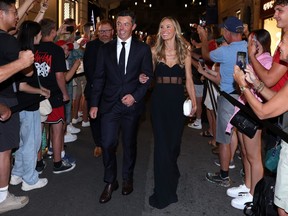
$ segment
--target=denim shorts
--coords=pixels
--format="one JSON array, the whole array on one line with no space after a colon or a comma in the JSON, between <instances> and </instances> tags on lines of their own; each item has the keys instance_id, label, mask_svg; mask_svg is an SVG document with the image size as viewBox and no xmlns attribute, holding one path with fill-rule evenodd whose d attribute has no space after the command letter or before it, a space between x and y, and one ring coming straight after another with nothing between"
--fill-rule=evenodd
<instances>
[{"instance_id":1,"label":"denim shorts","mask_svg":"<svg viewBox=\"0 0 288 216\"><path fill-rule=\"evenodd\" d=\"M195 89L195 93L196 97L203 97L203 95L204 85L194 85Z\"/></svg>"},{"instance_id":2,"label":"denim shorts","mask_svg":"<svg viewBox=\"0 0 288 216\"><path fill-rule=\"evenodd\" d=\"M217 108L216 127L216 140L218 143L225 144L230 144L232 134L230 134L226 133L226 129L229 122L234 112L234 106L227 100L222 96L221 95L217 97ZM237 99L239 95L235 94L231 94L231 96Z\"/></svg>"}]
</instances>

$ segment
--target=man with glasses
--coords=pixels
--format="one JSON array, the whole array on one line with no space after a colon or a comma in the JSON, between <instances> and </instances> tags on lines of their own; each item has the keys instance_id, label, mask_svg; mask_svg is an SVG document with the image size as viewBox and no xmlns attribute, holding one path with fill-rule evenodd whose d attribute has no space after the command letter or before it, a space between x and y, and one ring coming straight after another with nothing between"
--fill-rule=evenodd
<instances>
[{"instance_id":1,"label":"man with glasses","mask_svg":"<svg viewBox=\"0 0 288 216\"><path fill-rule=\"evenodd\" d=\"M122 177L122 195L129 195L133 190L133 173L136 160L137 130L140 116L144 109L144 97L153 77L152 55L149 45L132 38L132 33L136 26L134 13L130 11L123 11L118 14L116 21L117 39L100 46L97 57L97 66L93 75L93 81L90 102L90 117L94 119L101 113L101 142L103 154L103 159L105 171L103 180L107 183L100 197L99 202L104 203L108 202L111 198L113 192L119 187L117 179L117 164L116 151L118 143L118 137L120 129L122 133L123 156ZM141 73L145 74L150 79L145 83L139 83L139 77ZM104 34L104 28L102 29Z\"/></svg>"},{"instance_id":2,"label":"man with glasses","mask_svg":"<svg viewBox=\"0 0 288 216\"><path fill-rule=\"evenodd\" d=\"M87 43L83 59L85 73L87 82L84 94L86 99L88 103L88 111L90 108L90 96L92 88L92 81L93 75L95 71L96 65L96 59L98 51L100 46L106 43L111 41L113 38L114 33L113 24L110 20L101 20L98 26L98 28L97 32L98 38L94 40ZM90 119L90 125L95 145L94 154L95 157L100 157L102 154L101 144L100 140L101 132L100 122L100 118L99 116L95 119Z\"/></svg>"},{"instance_id":3,"label":"man with glasses","mask_svg":"<svg viewBox=\"0 0 288 216\"><path fill-rule=\"evenodd\" d=\"M19 147L19 113L16 112L11 115L9 119L5 121L0 121L0 214L11 210L23 208L29 201L28 197L26 196L17 197L8 192L8 184L10 175L11 163L10 165L11 149ZM15 0L0 0L0 66L6 65L18 59L20 49L16 39L12 36L8 34L9 31L15 29L18 21L19 20L17 10L15 6ZM16 88L13 77L12 77L0 83L0 104L10 107L17 105Z\"/></svg>"}]
</instances>

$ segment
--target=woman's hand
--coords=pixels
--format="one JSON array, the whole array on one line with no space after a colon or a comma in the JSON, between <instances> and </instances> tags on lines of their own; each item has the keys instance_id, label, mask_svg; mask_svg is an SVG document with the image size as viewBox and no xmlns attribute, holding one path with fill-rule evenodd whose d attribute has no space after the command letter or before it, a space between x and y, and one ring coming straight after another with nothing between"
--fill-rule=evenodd
<instances>
[{"instance_id":1,"label":"woman's hand","mask_svg":"<svg viewBox=\"0 0 288 216\"><path fill-rule=\"evenodd\" d=\"M40 88L41 90L40 94L46 98L47 100L50 96L50 90L43 87Z\"/></svg>"},{"instance_id":2,"label":"woman's hand","mask_svg":"<svg viewBox=\"0 0 288 216\"><path fill-rule=\"evenodd\" d=\"M206 64L204 69L199 61L198 63L198 66L197 71L201 74L203 75L205 72L205 68L207 68Z\"/></svg>"},{"instance_id":3,"label":"woman's hand","mask_svg":"<svg viewBox=\"0 0 288 216\"><path fill-rule=\"evenodd\" d=\"M250 35L248 39L248 53L249 57L254 56L257 54L258 50L257 47L258 43L257 39L256 42L254 38L253 37L255 36L251 35Z\"/></svg>"},{"instance_id":4,"label":"woman's hand","mask_svg":"<svg viewBox=\"0 0 288 216\"><path fill-rule=\"evenodd\" d=\"M147 74L141 73L139 76L139 82L142 84L144 84L148 81L149 77L147 76L145 75Z\"/></svg>"},{"instance_id":5,"label":"woman's hand","mask_svg":"<svg viewBox=\"0 0 288 216\"><path fill-rule=\"evenodd\" d=\"M192 108L190 113L189 116L189 117L193 117L195 114L197 110L197 106L196 103L194 104L192 104ZM192 101L192 100L191 99L191 101Z\"/></svg>"},{"instance_id":6,"label":"woman's hand","mask_svg":"<svg viewBox=\"0 0 288 216\"><path fill-rule=\"evenodd\" d=\"M246 74L245 75L246 81L251 84L254 84L256 82L257 78L254 72L252 67L249 65L248 65L245 70Z\"/></svg>"},{"instance_id":7,"label":"woman's hand","mask_svg":"<svg viewBox=\"0 0 288 216\"><path fill-rule=\"evenodd\" d=\"M240 66L235 65L234 68L234 73L233 75L235 80L238 84L240 86L247 86L246 78L244 72L238 67Z\"/></svg>"}]
</instances>

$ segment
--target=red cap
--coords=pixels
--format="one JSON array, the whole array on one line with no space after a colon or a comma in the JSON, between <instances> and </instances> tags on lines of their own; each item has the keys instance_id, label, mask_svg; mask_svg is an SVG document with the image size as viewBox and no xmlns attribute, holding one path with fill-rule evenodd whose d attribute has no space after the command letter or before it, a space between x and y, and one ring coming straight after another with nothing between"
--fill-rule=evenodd
<instances>
[{"instance_id":1,"label":"red cap","mask_svg":"<svg viewBox=\"0 0 288 216\"><path fill-rule=\"evenodd\" d=\"M66 44L68 47L69 51L73 50L74 48L73 43L68 42L64 40L60 40L55 43L59 46L62 46Z\"/></svg>"}]
</instances>

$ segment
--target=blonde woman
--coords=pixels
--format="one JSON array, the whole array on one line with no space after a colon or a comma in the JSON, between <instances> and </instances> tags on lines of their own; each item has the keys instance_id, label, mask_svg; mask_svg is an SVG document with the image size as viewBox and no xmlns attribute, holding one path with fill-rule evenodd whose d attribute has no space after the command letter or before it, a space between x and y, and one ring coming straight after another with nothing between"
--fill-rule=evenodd
<instances>
[{"instance_id":1,"label":"blonde woman","mask_svg":"<svg viewBox=\"0 0 288 216\"><path fill-rule=\"evenodd\" d=\"M155 85L152 96L152 107L151 112L154 137L154 193L149 199L149 204L153 207L160 209L164 208L170 204L179 201L176 193L178 184L178 180L180 175L177 164L177 159L180 152L180 147L185 118L183 114L183 103L185 99L183 81L185 80L186 89L189 96L192 101L193 109L191 110L190 117L196 112L196 100L193 81L192 81L191 58L189 45L181 35L181 29L178 21L170 17L166 17L161 20L159 27L156 44L152 49L155 77Z\"/></svg>"}]
</instances>

